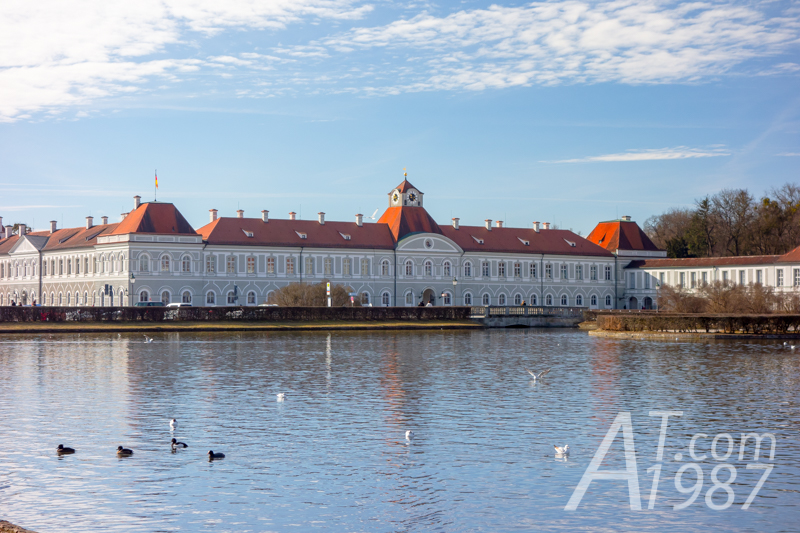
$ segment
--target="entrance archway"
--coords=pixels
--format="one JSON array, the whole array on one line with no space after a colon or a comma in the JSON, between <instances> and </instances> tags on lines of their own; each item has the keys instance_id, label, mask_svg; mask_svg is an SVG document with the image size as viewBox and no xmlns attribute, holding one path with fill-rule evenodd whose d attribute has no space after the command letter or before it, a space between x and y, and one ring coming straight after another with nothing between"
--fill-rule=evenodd
<instances>
[{"instance_id":1,"label":"entrance archway","mask_svg":"<svg viewBox=\"0 0 800 533\"><path fill-rule=\"evenodd\" d=\"M22 305L26 306L27 304L28 306L28 298L27 291L23 291L22 294Z\"/></svg>"},{"instance_id":2,"label":"entrance archway","mask_svg":"<svg viewBox=\"0 0 800 533\"><path fill-rule=\"evenodd\" d=\"M422 299L423 304L427 305L428 301L429 302L433 305L437 304L436 303L436 297L434 292L432 289L428 288L423 292Z\"/></svg>"},{"instance_id":3,"label":"entrance archway","mask_svg":"<svg viewBox=\"0 0 800 533\"><path fill-rule=\"evenodd\" d=\"M645 297L644 302L644 309L649 310L653 309L653 300L649 297Z\"/></svg>"},{"instance_id":4,"label":"entrance archway","mask_svg":"<svg viewBox=\"0 0 800 533\"><path fill-rule=\"evenodd\" d=\"M639 308L639 304L637 298L635 297L631 297L629 301L629 309L634 310Z\"/></svg>"}]
</instances>

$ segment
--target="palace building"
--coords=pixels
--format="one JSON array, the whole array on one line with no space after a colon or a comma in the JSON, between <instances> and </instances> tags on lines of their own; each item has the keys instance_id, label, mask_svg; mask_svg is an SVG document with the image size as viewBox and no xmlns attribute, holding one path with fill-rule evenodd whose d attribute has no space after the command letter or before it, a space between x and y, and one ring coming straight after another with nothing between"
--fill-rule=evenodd
<instances>
[{"instance_id":1,"label":"palace building","mask_svg":"<svg viewBox=\"0 0 800 533\"><path fill-rule=\"evenodd\" d=\"M117 223L109 223L106 216L98 226L89 216L84 227L58 229L54 220L49 231L30 231L24 226L6 226L0 238L0 304L74 306L124 306L147 301L180 302L198 306L254 305L266 303L271 293L293 282L317 283L323 280L352 287L367 304L385 306L415 306L421 302L436 305L495 305L572 306L595 308L652 308L658 283L673 283L676 278L660 274L675 267L658 262L669 261L630 218L600 223L588 238L535 221L529 228L505 228L502 221L486 220L484 226L462 226L456 217L448 225L439 225L424 208L422 192L406 180L388 193L388 207L376 223L365 222L359 213L352 222L328 221L321 212L316 220L300 220L291 212L288 219L273 219L265 209L259 218L246 218L240 209L235 217L219 217L216 209L211 209L209 223L195 230L172 203L154 202L140 203L140 196L134 197L134 208Z\"/></svg>"}]
</instances>

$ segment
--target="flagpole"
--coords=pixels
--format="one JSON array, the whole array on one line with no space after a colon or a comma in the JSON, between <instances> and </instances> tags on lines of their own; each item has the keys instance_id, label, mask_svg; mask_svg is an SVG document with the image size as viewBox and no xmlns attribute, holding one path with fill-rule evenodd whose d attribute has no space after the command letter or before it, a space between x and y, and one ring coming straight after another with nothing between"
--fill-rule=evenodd
<instances>
[{"instance_id":1,"label":"flagpole","mask_svg":"<svg viewBox=\"0 0 800 533\"><path fill-rule=\"evenodd\" d=\"M154 194L154 201L157 201L157 190L158 186L157 185L157 169L155 169L155 175Z\"/></svg>"}]
</instances>

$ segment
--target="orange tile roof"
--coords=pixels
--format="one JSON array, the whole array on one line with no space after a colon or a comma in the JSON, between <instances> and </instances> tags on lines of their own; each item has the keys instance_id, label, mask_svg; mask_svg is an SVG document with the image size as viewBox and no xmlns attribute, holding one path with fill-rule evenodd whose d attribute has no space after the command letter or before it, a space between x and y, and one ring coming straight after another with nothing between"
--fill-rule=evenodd
<instances>
[{"instance_id":1,"label":"orange tile roof","mask_svg":"<svg viewBox=\"0 0 800 533\"><path fill-rule=\"evenodd\" d=\"M96 245L98 236L112 234L119 225L119 223L111 223L113 224L97 225L87 229L86 227L60 229L51 234L48 231L49 238L43 250L48 251L75 248L88 247L92 247Z\"/></svg>"},{"instance_id":2,"label":"orange tile roof","mask_svg":"<svg viewBox=\"0 0 800 533\"><path fill-rule=\"evenodd\" d=\"M134 233L173 234L197 234L193 228L172 203L154 202L142 203L137 209L127 215L124 220L120 223L112 233L116 235Z\"/></svg>"},{"instance_id":3,"label":"orange tile roof","mask_svg":"<svg viewBox=\"0 0 800 533\"><path fill-rule=\"evenodd\" d=\"M615 221L600 222L587 237L588 240L612 252L619 250L646 251L661 251L640 228L636 222L630 221L615 220Z\"/></svg>"},{"instance_id":4,"label":"orange tile roof","mask_svg":"<svg viewBox=\"0 0 800 533\"><path fill-rule=\"evenodd\" d=\"M777 262L800 262L800 245L798 247L780 256Z\"/></svg>"},{"instance_id":5,"label":"orange tile roof","mask_svg":"<svg viewBox=\"0 0 800 533\"><path fill-rule=\"evenodd\" d=\"M442 232L438 225L423 207L413 206L396 206L387 208L387 209L376 223L381 224L386 224L389 228L396 241L397 241L410 234L423 232L441 234Z\"/></svg>"},{"instance_id":6,"label":"orange tile roof","mask_svg":"<svg viewBox=\"0 0 800 533\"><path fill-rule=\"evenodd\" d=\"M723 267L730 266L767 265L776 263L781 256L775 255L765 255L761 256L744 256L722 257L692 258L667 258L640 260L631 261L626 268L698 268L719 266Z\"/></svg>"},{"instance_id":7,"label":"orange tile roof","mask_svg":"<svg viewBox=\"0 0 800 533\"><path fill-rule=\"evenodd\" d=\"M413 188L419 192L421 192L418 188L414 187L407 179L403 179L405 180L399 185L395 188L401 193L404 193Z\"/></svg>"}]
</instances>

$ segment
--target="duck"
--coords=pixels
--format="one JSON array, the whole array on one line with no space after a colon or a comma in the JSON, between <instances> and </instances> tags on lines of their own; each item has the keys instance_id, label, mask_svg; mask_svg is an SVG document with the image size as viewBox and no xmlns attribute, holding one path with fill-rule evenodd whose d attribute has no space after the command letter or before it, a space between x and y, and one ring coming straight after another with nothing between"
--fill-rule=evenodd
<instances>
[{"instance_id":1,"label":"duck","mask_svg":"<svg viewBox=\"0 0 800 533\"><path fill-rule=\"evenodd\" d=\"M285 399L285 393L279 393L276 395L278 403L279 402L283 402Z\"/></svg>"},{"instance_id":2,"label":"duck","mask_svg":"<svg viewBox=\"0 0 800 533\"><path fill-rule=\"evenodd\" d=\"M413 431L409 430L408 429L405 433L405 437L407 440L411 440L415 437L415 433Z\"/></svg>"},{"instance_id":3,"label":"duck","mask_svg":"<svg viewBox=\"0 0 800 533\"><path fill-rule=\"evenodd\" d=\"M133 451L130 449L125 448L122 446L118 446L117 451L117 455L120 456L129 456L133 455Z\"/></svg>"},{"instance_id":4,"label":"duck","mask_svg":"<svg viewBox=\"0 0 800 533\"><path fill-rule=\"evenodd\" d=\"M211 450L209 450L208 454L209 460L220 459L224 459L226 454L222 453L216 453Z\"/></svg>"},{"instance_id":5,"label":"duck","mask_svg":"<svg viewBox=\"0 0 800 533\"><path fill-rule=\"evenodd\" d=\"M177 427L178 423L177 424L177 419L174 418L170 420L170 429L173 430Z\"/></svg>"},{"instance_id":6,"label":"duck","mask_svg":"<svg viewBox=\"0 0 800 533\"><path fill-rule=\"evenodd\" d=\"M564 456L569 455L569 445L565 445L563 448L558 446L554 446L554 448L557 455L561 455Z\"/></svg>"},{"instance_id":7,"label":"duck","mask_svg":"<svg viewBox=\"0 0 800 533\"><path fill-rule=\"evenodd\" d=\"M178 442L175 438L172 438L171 445L171 446L173 450L179 448L186 448L189 446L188 445L182 442Z\"/></svg>"},{"instance_id":8,"label":"duck","mask_svg":"<svg viewBox=\"0 0 800 533\"><path fill-rule=\"evenodd\" d=\"M75 449L70 447L66 447L62 444L59 444L56 450L58 454L71 454L75 453Z\"/></svg>"}]
</instances>

